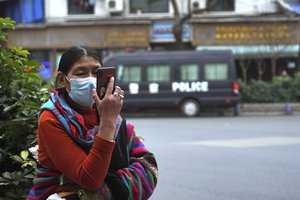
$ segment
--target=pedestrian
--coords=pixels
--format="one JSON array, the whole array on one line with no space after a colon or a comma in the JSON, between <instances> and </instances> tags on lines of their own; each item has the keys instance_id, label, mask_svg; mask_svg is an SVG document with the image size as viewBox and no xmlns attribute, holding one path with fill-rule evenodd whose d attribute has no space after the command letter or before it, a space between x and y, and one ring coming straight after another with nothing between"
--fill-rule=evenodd
<instances>
[{"instance_id":1,"label":"pedestrian","mask_svg":"<svg viewBox=\"0 0 300 200\"><path fill-rule=\"evenodd\" d=\"M124 91L118 86L114 87L114 77L110 78L105 97L100 101L95 89L97 69L103 67L101 60L97 53L90 49L82 47L71 47L64 52L61 58L56 79L57 86L50 95L50 99L42 106L40 111L37 131L38 145L38 159L37 172L34 180L34 184L27 196L27 200L53 200L59 199L74 200L85 199L89 200L148 199L152 194L157 183L157 165L154 155L146 149L140 138L136 135L133 125L127 122L120 114L124 99Z\"/></svg>"}]
</instances>

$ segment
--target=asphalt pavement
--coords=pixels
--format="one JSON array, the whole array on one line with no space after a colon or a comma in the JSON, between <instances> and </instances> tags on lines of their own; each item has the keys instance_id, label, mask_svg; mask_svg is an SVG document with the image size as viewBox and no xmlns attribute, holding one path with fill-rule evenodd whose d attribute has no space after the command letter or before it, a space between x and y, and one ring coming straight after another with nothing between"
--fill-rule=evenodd
<instances>
[{"instance_id":1,"label":"asphalt pavement","mask_svg":"<svg viewBox=\"0 0 300 200\"><path fill-rule=\"evenodd\" d=\"M137 134L143 137L146 147L156 155L159 169L159 181L156 189L150 200L188 199L205 200L281 200L295 200L300 199L300 192L299 188L300 182L300 116L294 115L284 116L245 116L233 117L229 116L221 117L212 116L208 117L201 116L196 118L174 117L167 117L127 118L127 121L134 124Z\"/></svg>"}]
</instances>

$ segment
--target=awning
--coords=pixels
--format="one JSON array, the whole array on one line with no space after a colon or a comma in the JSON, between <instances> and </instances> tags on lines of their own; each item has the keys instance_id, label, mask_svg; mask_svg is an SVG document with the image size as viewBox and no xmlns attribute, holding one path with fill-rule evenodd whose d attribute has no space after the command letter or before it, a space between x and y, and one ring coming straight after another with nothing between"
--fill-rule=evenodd
<instances>
[{"instance_id":1,"label":"awning","mask_svg":"<svg viewBox=\"0 0 300 200\"><path fill-rule=\"evenodd\" d=\"M295 1L287 0L277 0L277 2L283 10L287 11L288 13L300 15L300 3Z\"/></svg>"},{"instance_id":2,"label":"awning","mask_svg":"<svg viewBox=\"0 0 300 200\"><path fill-rule=\"evenodd\" d=\"M287 1L287 3L291 8L293 11L299 15L300 15L300 3L288 3Z\"/></svg>"},{"instance_id":3,"label":"awning","mask_svg":"<svg viewBox=\"0 0 300 200\"><path fill-rule=\"evenodd\" d=\"M233 54L237 57L245 56L249 57L262 58L270 58L274 56L279 57L298 57L299 51L299 45L297 44L295 45L263 45L243 46L244 45L236 46L199 46L195 49L198 51L205 50L231 50Z\"/></svg>"}]
</instances>

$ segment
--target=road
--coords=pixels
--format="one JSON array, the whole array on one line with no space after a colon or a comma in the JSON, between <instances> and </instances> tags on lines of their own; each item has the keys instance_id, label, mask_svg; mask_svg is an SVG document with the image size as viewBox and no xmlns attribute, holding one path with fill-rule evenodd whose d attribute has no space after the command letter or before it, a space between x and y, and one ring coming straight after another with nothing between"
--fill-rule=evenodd
<instances>
[{"instance_id":1,"label":"road","mask_svg":"<svg viewBox=\"0 0 300 200\"><path fill-rule=\"evenodd\" d=\"M144 137L144 142L147 148L155 153L159 168L159 181L155 192L150 200L175 200L179 199L208 200L291 200L300 199L300 116L284 116L250 117L208 117L186 118L180 117L166 118L162 117L152 118L127 118L129 122L134 124L137 134Z\"/></svg>"}]
</instances>

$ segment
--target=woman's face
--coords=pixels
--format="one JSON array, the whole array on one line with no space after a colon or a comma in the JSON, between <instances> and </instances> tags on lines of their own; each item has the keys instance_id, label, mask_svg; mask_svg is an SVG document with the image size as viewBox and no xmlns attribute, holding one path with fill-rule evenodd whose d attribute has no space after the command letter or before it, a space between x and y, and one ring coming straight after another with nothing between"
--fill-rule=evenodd
<instances>
[{"instance_id":1,"label":"woman's face","mask_svg":"<svg viewBox=\"0 0 300 200\"><path fill-rule=\"evenodd\" d=\"M81 58L76 62L75 62L66 76L61 72L58 72L57 80L58 86L59 87L64 87L69 91L71 90L70 79L82 78L91 77L95 77L96 79L97 73L97 69L98 69L102 67L99 61L93 58L93 57L86 56ZM66 77L67 75L67 79Z\"/></svg>"},{"instance_id":2,"label":"woman's face","mask_svg":"<svg viewBox=\"0 0 300 200\"><path fill-rule=\"evenodd\" d=\"M102 67L99 61L98 61L92 57L83 57L76 61L66 76L61 72L59 72L58 77L61 82L61 86L65 87L68 92L69 96L70 103L74 104L77 108L82 109L89 108L92 106L93 102L91 90L91 86L95 86L97 74L97 70ZM77 83L76 79L80 79ZM92 77L94 79L88 79Z\"/></svg>"},{"instance_id":3,"label":"woman's face","mask_svg":"<svg viewBox=\"0 0 300 200\"><path fill-rule=\"evenodd\" d=\"M71 69L67 75L68 78L80 78L91 77L95 77L96 79L97 73L97 69L101 68L102 67L99 61L98 61L92 57L83 57L76 62L74 64L71 68Z\"/></svg>"}]
</instances>

